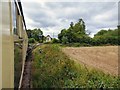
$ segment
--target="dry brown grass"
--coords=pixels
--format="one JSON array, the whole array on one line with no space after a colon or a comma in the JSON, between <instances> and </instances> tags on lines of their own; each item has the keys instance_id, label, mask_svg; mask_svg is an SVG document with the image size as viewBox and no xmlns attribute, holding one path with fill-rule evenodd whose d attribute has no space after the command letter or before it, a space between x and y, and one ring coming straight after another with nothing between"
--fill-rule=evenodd
<instances>
[{"instance_id":1,"label":"dry brown grass","mask_svg":"<svg viewBox=\"0 0 120 90\"><path fill-rule=\"evenodd\" d=\"M103 47L98 46L100 47L76 47L78 48L74 47L67 47L62 49L63 52L75 60L79 62L84 64L85 65L99 69L106 73L112 74L113 75L117 75L118 73L118 46L101 46Z\"/></svg>"}]
</instances>

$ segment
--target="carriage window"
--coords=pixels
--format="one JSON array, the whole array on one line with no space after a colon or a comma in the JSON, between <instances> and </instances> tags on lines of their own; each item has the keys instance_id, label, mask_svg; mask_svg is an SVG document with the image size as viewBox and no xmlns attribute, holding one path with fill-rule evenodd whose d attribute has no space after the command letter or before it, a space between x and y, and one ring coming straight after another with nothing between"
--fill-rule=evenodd
<instances>
[{"instance_id":1,"label":"carriage window","mask_svg":"<svg viewBox=\"0 0 120 90\"><path fill-rule=\"evenodd\" d=\"M12 2L12 15L13 27L13 33L17 35L18 35L17 26L16 19L17 21L16 9L17 9L15 4L16 3Z\"/></svg>"},{"instance_id":2,"label":"carriage window","mask_svg":"<svg viewBox=\"0 0 120 90\"><path fill-rule=\"evenodd\" d=\"M14 42L14 88L18 88L19 86L20 79L22 71L22 42ZM14 35L18 35L17 19L18 12L16 4L13 2L12 3L11 7L12 5L12 17L13 31Z\"/></svg>"}]
</instances>

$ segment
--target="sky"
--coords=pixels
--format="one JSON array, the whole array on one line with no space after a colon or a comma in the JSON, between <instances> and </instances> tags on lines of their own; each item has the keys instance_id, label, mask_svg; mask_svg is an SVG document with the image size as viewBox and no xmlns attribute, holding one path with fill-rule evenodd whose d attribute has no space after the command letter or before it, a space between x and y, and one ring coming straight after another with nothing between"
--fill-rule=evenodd
<instances>
[{"instance_id":1,"label":"sky","mask_svg":"<svg viewBox=\"0 0 120 90\"><path fill-rule=\"evenodd\" d=\"M86 26L86 30L87 30L92 33L91 34L90 36L93 37L95 33L102 29L113 29L117 28L118 22L118 2L72 2L51 2L40 2L36 0L35 2L35 0L31 2L22 2L24 14L25 19L27 27L27 29L29 29L40 28L45 36L49 35L52 37L57 38L57 36L61 31L62 29L67 28L65 29L69 28L71 22L75 22L74 23L78 22L78 19L82 18L84 21Z\"/></svg>"}]
</instances>

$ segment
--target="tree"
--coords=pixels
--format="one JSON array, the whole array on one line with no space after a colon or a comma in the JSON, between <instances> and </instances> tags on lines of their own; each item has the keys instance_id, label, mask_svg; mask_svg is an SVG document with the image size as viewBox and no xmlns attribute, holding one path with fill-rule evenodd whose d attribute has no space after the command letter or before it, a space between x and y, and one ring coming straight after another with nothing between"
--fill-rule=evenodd
<instances>
[{"instance_id":1,"label":"tree","mask_svg":"<svg viewBox=\"0 0 120 90\"><path fill-rule=\"evenodd\" d=\"M107 33L107 30L101 30L96 34L93 36L99 36L104 34Z\"/></svg>"},{"instance_id":2,"label":"tree","mask_svg":"<svg viewBox=\"0 0 120 90\"><path fill-rule=\"evenodd\" d=\"M119 45L120 44L118 32L118 29L113 30L109 29L110 30L101 30L96 34L95 35L93 39L97 46L98 45L102 45L106 44L115 45Z\"/></svg>"},{"instance_id":3,"label":"tree","mask_svg":"<svg viewBox=\"0 0 120 90\"><path fill-rule=\"evenodd\" d=\"M43 35L43 32L39 29L34 29L32 32L32 37L37 41L39 41L40 40L42 35Z\"/></svg>"},{"instance_id":4,"label":"tree","mask_svg":"<svg viewBox=\"0 0 120 90\"><path fill-rule=\"evenodd\" d=\"M39 42L43 42L44 36L43 35L43 31L42 33L41 29L32 29L34 30L28 29L27 32L28 38L33 38L37 41Z\"/></svg>"},{"instance_id":5,"label":"tree","mask_svg":"<svg viewBox=\"0 0 120 90\"><path fill-rule=\"evenodd\" d=\"M63 36L62 38L62 42L63 44L67 44L68 42L68 41L67 37Z\"/></svg>"},{"instance_id":6,"label":"tree","mask_svg":"<svg viewBox=\"0 0 120 90\"><path fill-rule=\"evenodd\" d=\"M35 39L33 38L29 38L28 42L31 43L35 43Z\"/></svg>"},{"instance_id":7,"label":"tree","mask_svg":"<svg viewBox=\"0 0 120 90\"><path fill-rule=\"evenodd\" d=\"M85 25L85 21L84 23L83 19L79 19L79 20L76 24L75 22L75 26L72 21L70 24L70 27L67 29L62 29L60 34L58 34L58 37L61 43L63 40L61 39L66 39L63 41L67 41L67 43L74 43L81 42L85 42L84 39L85 41L88 37L87 33L86 35Z\"/></svg>"},{"instance_id":8,"label":"tree","mask_svg":"<svg viewBox=\"0 0 120 90\"><path fill-rule=\"evenodd\" d=\"M59 43L59 40L55 38L53 38L52 41L52 43Z\"/></svg>"},{"instance_id":9,"label":"tree","mask_svg":"<svg viewBox=\"0 0 120 90\"><path fill-rule=\"evenodd\" d=\"M73 30L74 33L82 34L86 34L85 29L85 21L84 23L83 19L79 19L79 21L74 25Z\"/></svg>"},{"instance_id":10,"label":"tree","mask_svg":"<svg viewBox=\"0 0 120 90\"><path fill-rule=\"evenodd\" d=\"M66 31L66 29L62 29L60 34L58 34L58 38L60 41L61 43L62 41L62 37L65 36L66 36L67 29Z\"/></svg>"},{"instance_id":11,"label":"tree","mask_svg":"<svg viewBox=\"0 0 120 90\"><path fill-rule=\"evenodd\" d=\"M73 26L74 24L75 23L71 22L70 26L73 30Z\"/></svg>"},{"instance_id":12,"label":"tree","mask_svg":"<svg viewBox=\"0 0 120 90\"><path fill-rule=\"evenodd\" d=\"M33 37L32 36L32 31L33 30L30 29L26 30L28 37L29 38Z\"/></svg>"}]
</instances>

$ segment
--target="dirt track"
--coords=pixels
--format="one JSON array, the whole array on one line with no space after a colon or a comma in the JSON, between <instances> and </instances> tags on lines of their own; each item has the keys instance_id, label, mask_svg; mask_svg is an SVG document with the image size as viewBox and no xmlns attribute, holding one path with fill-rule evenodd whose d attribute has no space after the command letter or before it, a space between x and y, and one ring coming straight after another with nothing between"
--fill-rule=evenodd
<instances>
[{"instance_id":1,"label":"dirt track","mask_svg":"<svg viewBox=\"0 0 120 90\"><path fill-rule=\"evenodd\" d=\"M103 47L80 47L76 48L72 47L67 47L62 49L64 53L68 55L71 58L78 61L79 62L89 66L91 66L95 68L97 68L101 70L106 73L112 74L113 75L117 75L118 73L118 47L116 46L105 46Z\"/></svg>"},{"instance_id":2,"label":"dirt track","mask_svg":"<svg viewBox=\"0 0 120 90\"><path fill-rule=\"evenodd\" d=\"M32 59L32 54L30 52L28 57L27 55L27 58L25 64L24 70L22 83L21 88L31 88L31 73Z\"/></svg>"}]
</instances>

